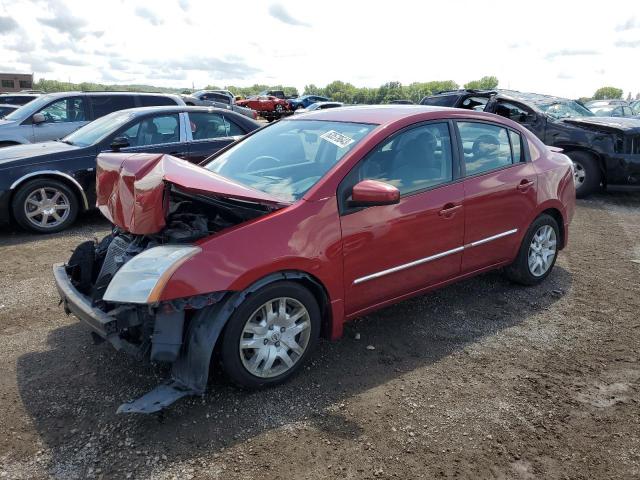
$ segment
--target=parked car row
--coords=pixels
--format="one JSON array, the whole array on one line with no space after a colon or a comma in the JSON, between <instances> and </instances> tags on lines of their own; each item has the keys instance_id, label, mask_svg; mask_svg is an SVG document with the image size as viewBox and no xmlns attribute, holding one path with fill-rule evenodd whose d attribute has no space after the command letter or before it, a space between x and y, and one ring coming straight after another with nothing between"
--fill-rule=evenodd
<instances>
[{"instance_id":1,"label":"parked car row","mask_svg":"<svg viewBox=\"0 0 640 480\"><path fill-rule=\"evenodd\" d=\"M508 118L527 128L548 146L559 147L574 162L577 197L584 197L601 188L640 188L640 120L633 118L609 118L605 116L598 116L581 104L572 100L551 96L505 90L457 90L444 92L422 99L421 104L426 105L443 106L489 112Z\"/></svg>"},{"instance_id":2,"label":"parked car row","mask_svg":"<svg viewBox=\"0 0 640 480\"><path fill-rule=\"evenodd\" d=\"M188 95L182 95L182 98L186 105L193 106L209 106L217 108L232 110L255 120L257 119L257 113L256 111L238 104L233 94L226 90L201 90Z\"/></svg>"},{"instance_id":3,"label":"parked car row","mask_svg":"<svg viewBox=\"0 0 640 480\"><path fill-rule=\"evenodd\" d=\"M115 151L134 153L143 152L158 155L166 153L193 163L197 163L260 126L248 117L229 110L214 109L205 107L167 106L128 109L109 113L57 141L12 146L0 149L0 223L5 224L14 221L25 229L41 233L49 233L63 230L73 223L78 213L94 207L96 203L95 184L96 156L102 152ZM105 99L104 95L88 96L90 106L92 101ZM138 96L136 101L151 101L154 97ZM64 97L74 104L79 97ZM168 103L179 99L163 98Z\"/></svg>"}]
</instances>

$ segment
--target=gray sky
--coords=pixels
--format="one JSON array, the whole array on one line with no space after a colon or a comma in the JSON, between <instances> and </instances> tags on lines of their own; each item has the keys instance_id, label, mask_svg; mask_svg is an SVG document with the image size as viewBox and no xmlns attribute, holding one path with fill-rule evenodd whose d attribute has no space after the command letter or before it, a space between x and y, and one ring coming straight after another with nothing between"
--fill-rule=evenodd
<instances>
[{"instance_id":1,"label":"gray sky","mask_svg":"<svg viewBox=\"0 0 640 480\"><path fill-rule=\"evenodd\" d=\"M179 87L234 84L243 86L257 83L294 85L300 89L311 82L321 87L334 80L343 80L359 86L378 86L387 81L410 82L451 79L461 84L485 75L497 75L501 87L572 97L589 96L600 86L609 85L640 93L640 0L612 0L597 3L566 1L485 1L427 2L396 0L392 2L304 1L237 0L233 2L214 2L203 0L157 0L153 2L134 0L0 0L0 71L34 72L37 78L106 83L135 83Z\"/></svg>"}]
</instances>

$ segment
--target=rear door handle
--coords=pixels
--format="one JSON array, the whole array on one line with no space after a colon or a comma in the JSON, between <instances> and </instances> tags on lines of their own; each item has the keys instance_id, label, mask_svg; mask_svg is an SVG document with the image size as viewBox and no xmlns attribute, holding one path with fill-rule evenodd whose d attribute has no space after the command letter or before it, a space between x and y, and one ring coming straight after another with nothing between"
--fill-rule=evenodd
<instances>
[{"instance_id":1,"label":"rear door handle","mask_svg":"<svg viewBox=\"0 0 640 480\"><path fill-rule=\"evenodd\" d=\"M452 216L455 212L461 208L462 208L462 204L457 204L449 203L444 206L442 210L438 211L440 216L448 217Z\"/></svg>"},{"instance_id":2,"label":"rear door handle","mask_svg":"<svg viewBox=\"0 0 640 480\"><path fill-rule=\"evenodd\" d=\"M517 187L518 190L524 192L526 191L535 184L535 183L536 182L525 179L523 179Z\"/></svg>"}]
</instances>

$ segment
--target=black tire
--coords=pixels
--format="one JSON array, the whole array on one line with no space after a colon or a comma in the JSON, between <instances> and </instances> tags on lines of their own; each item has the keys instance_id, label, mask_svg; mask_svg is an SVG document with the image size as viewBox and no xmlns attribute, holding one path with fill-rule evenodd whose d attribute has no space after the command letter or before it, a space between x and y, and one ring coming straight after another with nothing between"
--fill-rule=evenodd
<instances>
[{"instance_id":1,"label":"black tire","mask_svg":"<svg viewBox=\"0 0 640 480\"><path fill-rule=\"evenodd\" d=\"M599 190L602 182L602 172L596 158L588 153L579 151L567 152L567 155L574 163L574 167L579 175L582 171L584 173L584 177L582 181L576 179L576 198L583 198Z\"/></svg>"},{"instance_id":2,"label":"black tire","mask_svg":"<svg viewBox=\"0 0 640 480\"><path fill-rule=\"evenodd\" d=\"M506 276L513 282L529 286L541 283L552 271L557 258L560 241L559 227L556 220L551 216L547 214L542 214L533 221L524 237L517 256L514 262L505 269ZM532 273L529 266L529 250L536 232L543 226L549 226L554 229L556 240L556 250L551 264L544 274L536 276Z\"/></svg>"},{"instance_id":3,"label":"black tire","mask_svg":"<svg viewBox=\"0 0 640 480\"><path fill-rule=\"evenodd\" d=\"M37 233L55 233L64 230L74 223L80 208L78 197L74 191L64 183L50 178L39 178L27 182L19 188L12 200L12 211L14 219L22 228ZM49 226L39 225L34 221L30 220L26 210L34 207L25 205L29 197L41 189L45 189L46 195L50 195L52 191L59 192L63 195L63 203L65 198L68 205L68 214L62 214L62 221L58 222L54 220ZM36 216L33 220L44 219L44 216ZM56 213L60 216L57 209Z\"/></svg>"},{"instance_id":4,"label":"black tire","mask_svg":"<svg viewBox=\"0 0 640 480\"><path fill-rule=\"evenodd\" d=\"M281 114L283 113L284 109L284 107L282 105L278 104L275 107L275 109L276 113Z\"/></svg>"},{"instance_id":5,"label":"black tire","mask_svg":"<svg viewBox=\"0 0 640 480\"><path fill-rule=\"evenodd\" d=\"M270 284L249 295L242 304L238 307L229 320L223 333L220 349L220 358L224 372L231 382L242 388L255 389L281 384L291 378L302 366L307 360L317 343L319 337L321 320L320 310L316 300L312 293L301 285L293 282L283 281ZM254 312L271 299L277 299L281 297L288 297L294 299L302 304L309 314L310 328L309 340L303 353L290 368L280 375L268 378L259 377L250 372L244 365L241 356L240 342L245 326Z\"/></svg>"}]
</instances>

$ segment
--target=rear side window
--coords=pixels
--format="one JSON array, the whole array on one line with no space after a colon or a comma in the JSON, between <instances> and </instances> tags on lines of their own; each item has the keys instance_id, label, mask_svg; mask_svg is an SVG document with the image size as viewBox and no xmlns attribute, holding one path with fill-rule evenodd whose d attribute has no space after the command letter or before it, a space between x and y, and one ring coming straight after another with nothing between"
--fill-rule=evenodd
<instances>
[{"instance_id":1,"label":"rear side window","mask_svg":"<svg viewBox=\"0 0 640 480\"><path fill-rule=\"evenodd\" d=\"M435 106L440 106L453 107L458 99L458 95L444 95L440 96L430 97L425 97L421 102L422 105Z\"/></svg>"},{"instance_id":2,"label":"rear side window","mask_svg":"<svg viewBox=\"0 0 640 480\"><path fill-rule=\"evenodd\" d=\"M113 112L136 107L135 103L135 99L133 95L99 95L94 96L89 96L93 111L93 117L96 119Z\"/></svg>"},{"instance_id":3,"label":"rear side window","mask_svg":"<svg viewBox=\"0 0 640 480\"><path fill-rule=\"evenodd\" d=\"M509 131L505 128L485 123L467 122L457 122L464 154L464 163L467 176L475 175L507 166L513 164L513 158Z\"/></svg>"},{"instance_id":4,"label":"rear side window","mask_svg":"<svg viewBox=\"0 0 640 480\"><path fill-rule=\"evenodd\" d=\"M176 101L170 97L165 96L151 95L143 95L139 97L141 106L145 107L150 106L170 106L177 105Z\"/></svg>"},{"instance_id":5,"label":"rear side window","mask_svg":"<svg viewBox=\"0 0 640 480\"><path fill-rule=\"evenodd\" d=\"M228 124L221 115L216 113L196 112L190 112L189 114L190 124L193 140L205 140L225 137L229 136L229 131Z\"/></svg>"}]
</instances>

